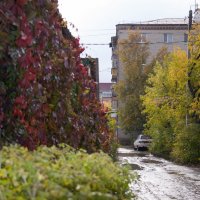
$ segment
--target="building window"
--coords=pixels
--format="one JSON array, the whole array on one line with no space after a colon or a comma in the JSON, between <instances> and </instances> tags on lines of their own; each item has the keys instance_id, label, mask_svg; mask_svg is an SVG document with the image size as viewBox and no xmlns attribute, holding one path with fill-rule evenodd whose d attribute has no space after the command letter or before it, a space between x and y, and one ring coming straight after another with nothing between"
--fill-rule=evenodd
<instances>
[{"instance_id":1,"label":"building window","mask_svg":"<svg viewBox=\"0 0 200 200\"><path fill-rule=\"evenodd\" d=\"M147 40L147 33L141 33L141 42L146 42Z\"/></svg>"},{"instance_id":2,"label":"building window","mask_svg":"<svg viewBox=\"0 0 200 200\"><path fill-rule=\"evenodd\" d=\"M111 91L107 92L105 91L103 92L102 92L101 96L104 98L108 98L112 97L112 92Z\"/></svg>"},{"instance_id":3,"label":"building window","mask_svg":"<svg viewBox=\"0 0 200 200\"><path fill-rule=\"evenodd\" d=\"M184 42L188 42L188 34L184 33Z\"/></svg>"},{"instance_id":4,"label":"building window","mask_svg":"<svg viewBox=\"0 0 200 200\"><path fill-rule=\"evenodd\" d=\"M112 109L117 109L117 102L118 101L114 100L112 102Z\"/></svg>"},{"instance_id":5,"label":"building window","mask_svg":"<svg viewBox=\"0 0 200 200\"><path fill-rule=\"evenodd\" d=\"M167 43L172 43L173 41L173 34L171 33L164 33L164 42Z\"/></svg>"},{"instance_id":6,"label":"building window","mask_svg":"<svg viewBox=\"0 0 200 200\"><path fill-rule=\"evenodd\" d=\"M113 58L112 63L113 68L117 68L117 61L118 60L114 59Z\"/></svg>"}]
</instances>

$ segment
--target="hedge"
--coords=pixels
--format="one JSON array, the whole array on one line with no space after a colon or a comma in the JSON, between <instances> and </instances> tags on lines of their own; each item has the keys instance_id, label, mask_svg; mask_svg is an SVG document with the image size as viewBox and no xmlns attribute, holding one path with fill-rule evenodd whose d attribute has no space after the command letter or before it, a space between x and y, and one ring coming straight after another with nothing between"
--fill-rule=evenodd
<instances>
[{"instance_id":1,"label":"hedge","mask_svg":"<svg viewBox=\"0 0 200 200\"><path fill-rule=\"evenodd\" d=\"M66 145L63 144L58 147L52 146L53 147L40 146L36 151L28 151L25 147L15 146L3 147L0 153L0 200L29 200L57 199L88 200L93 199L97 200L118 199L132 199L133 195L129 189L129 185L134 178L134 177L127 168L119 166L118 164L113 162L111 158L102 152L98 153L88 154L83 150L76 151L76 150Z\"/></svg>"}]
</instances>

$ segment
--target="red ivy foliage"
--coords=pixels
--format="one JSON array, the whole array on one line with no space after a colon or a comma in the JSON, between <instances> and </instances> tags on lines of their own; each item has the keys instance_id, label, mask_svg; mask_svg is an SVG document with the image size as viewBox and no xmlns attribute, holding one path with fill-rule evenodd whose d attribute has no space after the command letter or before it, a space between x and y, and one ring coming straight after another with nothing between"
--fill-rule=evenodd
<instances>
[{"instance_id":1,"label":"red ivy foliage","mask_svg":"<svg viewBox=\"0 0 200 200\"><path fill-rule=\"evenodd\" d=\"M39 145L54 145L62 142L67 143L76 148L84 148L91 152L101 149L105 151L109 151L110 145L113 141L113 137L109 130L106 117L101 105L96 96L96 83L88 76L86 68L81 64L80 55L84 50L79 43L79 39L72 37L67 27L63 25L63 20L58 10L57 0L4 0L0 2L0 16L2 20L0 23L0 35L5 36L4 40L0 40L0 126L1 146L5 143L16 142L28 147L31 151Z\"/></svg>"}]
</instances>

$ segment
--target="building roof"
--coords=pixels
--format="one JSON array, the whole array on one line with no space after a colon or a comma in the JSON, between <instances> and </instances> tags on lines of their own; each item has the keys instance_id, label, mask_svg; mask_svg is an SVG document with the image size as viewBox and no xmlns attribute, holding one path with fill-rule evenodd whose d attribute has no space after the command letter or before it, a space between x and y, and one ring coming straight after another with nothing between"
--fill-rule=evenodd
<instances>
[{"instance_id":1,"label":"building roof","mask_svg":"<svg viewBox=\"0 0 200 200\"><path fill-rule=\"evenodd\" d=\"M117 24L116 26L116 30L117 32L121 30L137 30L135 29L142 30L188 30L188 23L187 25L188 19L184 18L162 18L164 19L159 19L148 21L139 22L131 23L125 23Z\"/></svg>"},{"instance_id":2,"label":"building roof","mask_svg":"<svg viewBox=\"0 0 200 200\"><path fill-rule=\"evenodd\" d=\"M99 83L99 91L111 91L112 83Z\"/></svg>"},{"instance_id":3,"label":"building roof","mask_svg":"<svg viewBox=\"0 0 200 200\"><path fill-rule=\"evenodd\" d=\"M188 24L188 18L161 18L163 19L158 19L146 21L136 22L120 23L117 25L126 24L128 25L133 24L137 25L141 24L143 25L150 24L154 25L157 24L161 25L162 24Z\"/></svg>"},{"instance_id":4,"label":"building roof","mask_svg":"<svg viewBox=\"0 0 200 200\"><path fill-rule=\"evenodd\" d=\"M161 18L163 19L159 19L147 21L141 22L143 24L186 24L188 23L188 19L186 18Z\"/></svg>"}]
</instances>

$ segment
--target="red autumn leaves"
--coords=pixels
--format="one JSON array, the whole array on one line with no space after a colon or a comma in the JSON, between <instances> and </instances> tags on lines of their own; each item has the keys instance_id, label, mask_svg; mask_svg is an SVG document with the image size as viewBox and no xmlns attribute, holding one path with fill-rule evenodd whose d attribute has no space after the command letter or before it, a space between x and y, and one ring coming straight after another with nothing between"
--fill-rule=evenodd
<instances>
[{"instance_id":1,"label":"red autumn leaves","mask_svg":"<svg viewBox=\"0 0 200 200\"><path fill-rule=\"evenodd\" d=\"M27 0L17 0L16 3L20 6L24 6L27 2Z\"/></svg>"},{"instance_id":2,"label":"red autumn leaves","mask_svg":"<svg viewBox=\"0 0 200 200\"><path fill-rule=\"evenodd\" d=\"M32 32L28 23L28 21L26 17L22 15L21 17L20 26L20 37L17 39L16 44L20 47L26 47L31 45L32 43L33 38L32 33Z\"/></svg>"},{"instance_id":3,"label":"red autumn leaves","mask_svg":"<svg viewBox=\"0 0 200 200\"><path fill-rule=\"evenodd\" d=\"M57 5L54 0L42 1L42 8L40 7L41 1L15 0L9 0L9 4L6 9L6 1L4 1L3 7L0 1L0 7L5 13L9 11L9 21L12 21L16 30L14 36L12 31L7 33L12 38L12 44L8 44L7 50L11 47L15 54L14 62L11 58L10 67L12 74L16 73L15 86L9 83L10 87L6 92L15 91L6 95L10 97L10 107L6 110L0 103L0 129L2 125L6 120L9 124L3 128L11 126L13 131L12 137L13 141L16 141L32 150L41 144L53 145L63 142L78 148L84 148L91 152L104 148L105 144L109 144L110 137L105 114L96 96L96 84L88 75L88 69L81 63L80 54L85 50L79 43L79 38L67 37L62 32L62 19L57 9ZM1 63L7 66L7 62L0 59ZM0 79L4 71L0 67ZM9 55L4 56L10 59ZM9 133L10 129L6 133L5 135ZM34 15L34 18L29 17Z\"/></svg>"}]
</instances>

